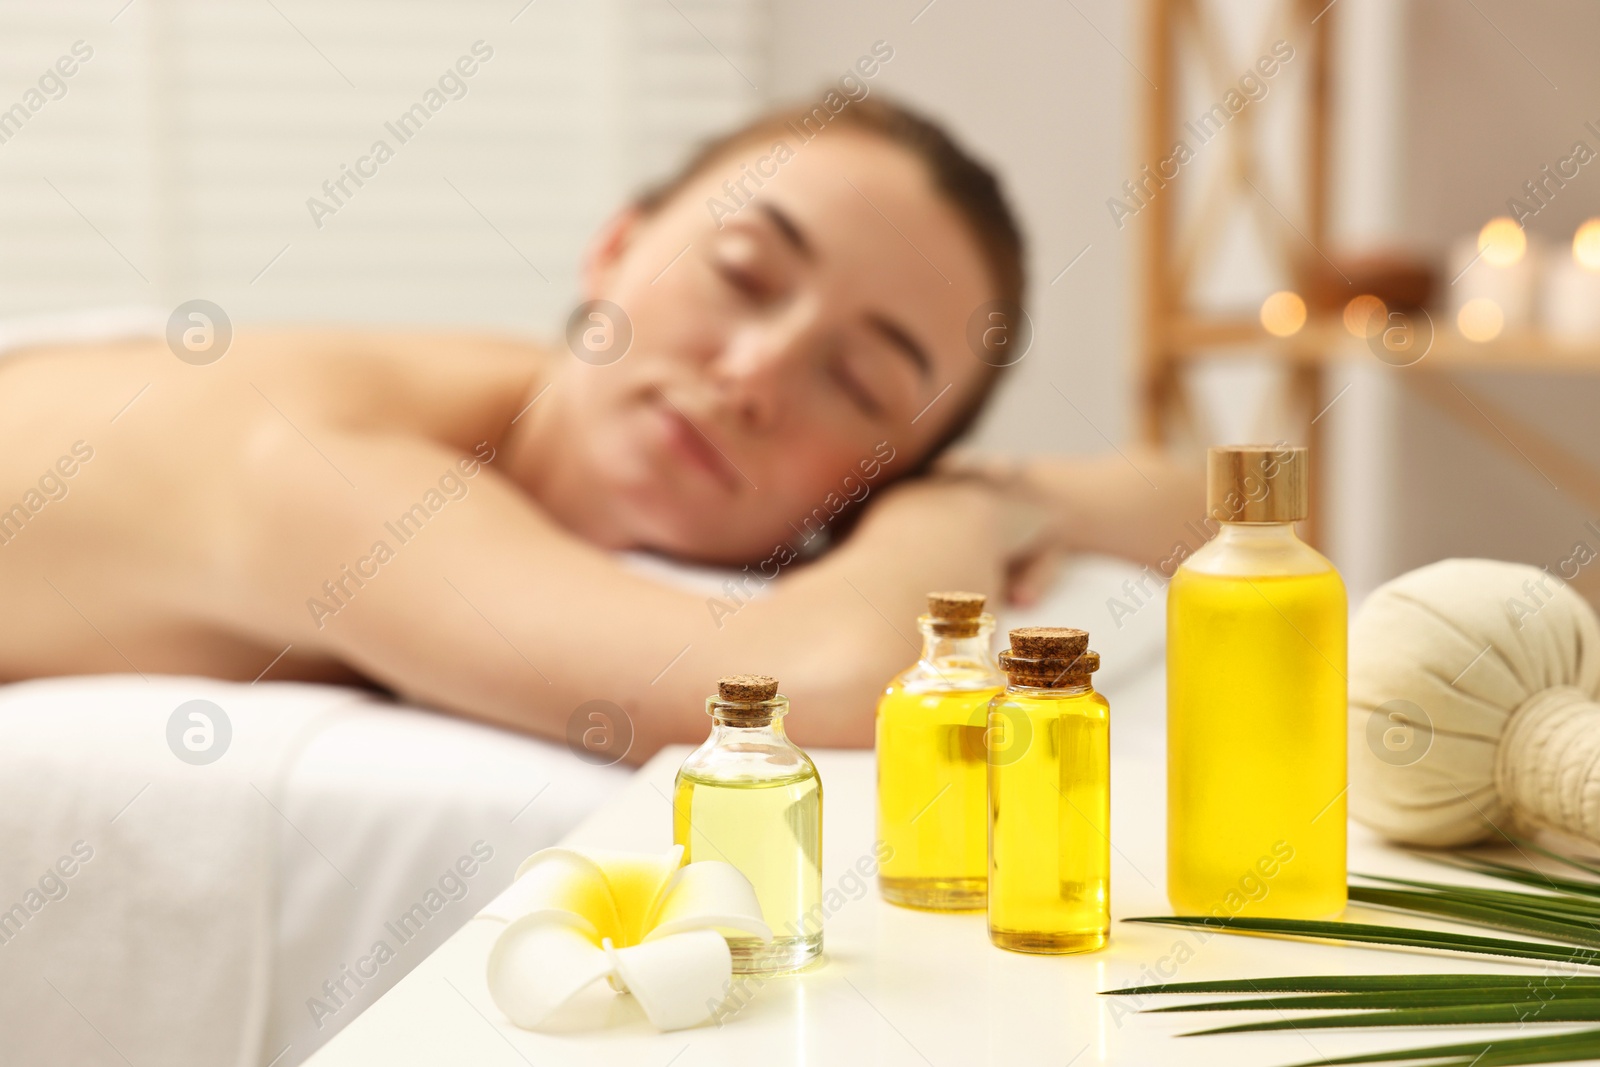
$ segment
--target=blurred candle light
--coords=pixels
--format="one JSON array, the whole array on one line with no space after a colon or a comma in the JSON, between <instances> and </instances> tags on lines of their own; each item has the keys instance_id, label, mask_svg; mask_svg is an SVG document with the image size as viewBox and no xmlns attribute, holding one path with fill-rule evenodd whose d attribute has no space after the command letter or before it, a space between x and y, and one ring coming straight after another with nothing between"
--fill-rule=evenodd
<instances>
[{"instance_id":1,"label":"blurred candle light","mask_svg":"<svg viewBox=\"0 0 1600 1067\"><path fill-rule=\"evenodd\" d=\"M1274 293L1263 302L1260 311L1260 320L1263 327L1272 335L1280 338L1292 336L1304 326L1307 316L1305 301L1296 293L1288 290Z\"/></svg>"},{"instance_id":2,"label":"blurred candle light","mask_svg":"<svg viewBox=\"0 0 1600 1067\"><path fill-rule=\"evenodd\" d=\"M1492 300L1480 297L1469 300L1462 305L1457 316L1458 328L1463 336L1474 342L1488 342L1499 336L1504 325L1504 314L1499 305Z\"/></svg>"},{"instance_id":3,"label":"blurred candle light","mask_svg":"<svg viewBox=\"0 0 1600 1067\"><path fill-rule=\"evenodd\" d=\"M1590 218L1581 225L1576 232L1573 242L1573 258L1579 266L1590 271L1600 271L1600 218Z\"/></svg>"},{"instance_id":4,"label":"blurred candle light","mask_svg":"<svg viewBox=\"0 0 1600 1067\"><path fill-rule=\"evenodd\" d=\"M1570 257L1552 257L1544 287L1542 312L1546 333L1555 340L1590 344L1600 338L1600 218L1591 218L1580 225L1573 238Z\"/></svg>"},{"instance_id":5,"label":"blurred candle light","mask_svg":"<svg viewBox=\"0 0 1600 1067\"><path fill-rule=\"evenodd\" d=\"M1491 319L1496 323L1490 335L1521 333L1532 327L1536 312L1536 275L1540 266L1539 248L1513 218L1497 216L1483 225L1475 238L1464 238L1453 247L1448 273L1451 281L1447 289L1458 326L1469 320L1480 334L1488 330ZM1494 305L1496 311L1491 316L1482 302ZM1490 337L1473 336L1474 340L1486 340ZM1465 327L1461 333L1472 336Z\"/></svg>"},{"instance_id":6,"label":"blurred candle light","mask_svg":"<svg viewBox=\"0 0 1600 1067\"><path fill-rule=\"evenodd\" d=\"M1382 299L1370 294L1361 294L1348 301L1343 313L1343 322L1347 331L1355 337L1365 339L1375 336L1382 332L1388 316L1388 310Z\"/></svg>"},{"instance_id":7,"label":"blurred candle light","mask_svg":"<svg viewBox=\"0 0 1600 1067\"><path fill-rule=\"evenodd\" d=\"M1481 228L1478 237L1478 249L1487 263L1497 267L1508 267L1520 262L1527 249L1527 239L1522 227L1512 218L1502 216L1492 219Z\"/></svg>"}]
</instances>

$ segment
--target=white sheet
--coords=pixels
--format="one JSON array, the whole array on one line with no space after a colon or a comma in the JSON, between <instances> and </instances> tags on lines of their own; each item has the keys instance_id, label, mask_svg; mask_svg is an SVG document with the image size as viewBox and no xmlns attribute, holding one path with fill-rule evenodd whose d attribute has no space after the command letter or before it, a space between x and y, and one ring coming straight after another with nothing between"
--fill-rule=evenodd
<instances>
[{"instance_id":1,"label":"white sheet","mask_svg":"<svg viewBox=\"0 0 1600 1067\"><path fill-rule=\"evenodd\" d=\"M391 986L510 883L524 857L557 841L626 780L631 768L592 766L563 747L423 711L370 704L342 716L310 738L285 776L280 845L286 863L276 922L271 1007L259 1063L265 1065L281 1054L278 1067L299 1062ZM425 909L409 924L400 919L419 904ZM394 955L380 963L379 941Z\"/></svg>"},{"instance_id":2,"label":"white sheet","mask_svg":"<svg viewBox=\"0 0 1600 1067\"><path fill-rule=\"evenodd\" d=\"M45 345L110 343L135 338L158 337L163 334L169 313L151 305L131 305L0 320L0 357L11 351Z\"/></svg>"},{"instance_id":3,"label":"white sheet","mask_svg":"<svg viewBox=\"0 0 1600 1067\"><path fill-rule=\"evenodd\" d=\"M199 679L107 676L22 683L0 690L0 733L5 739L0 791L0 841L5 842L0 902L8 920L0 953L5 976L0 1025L8 1061L20 1063L105 1063L109 1050L136 1063L253 1063L267 1003L276 876L274 805L282 805L279 776L308 731L341 708L366 698L350 691L307 686L246 687ZM232 738L218 761L202 767L181 761L167 745L168 719L180 704L199 697L220 705L231 724Z\"/></svg>"},{"instance_id":4,"label":"white sheet","mask_svg":"<svg viewBox=\"0 0 1600 1067\"><path fill-rule=\"evenodd\" d=\"M20 906L0 948L0 1043L7 1063L122 1063L204 1067L299 1063L508 883L521 857L558 839L627 777L625 769L592 767L557 746L382 701L358 690L286 683L247 685L188 678L103 676L22 683L0 688L0 910ZM167 722L178 705L199 697L223 707L234 734L222 757L205 766L184 763L168 748ZM395 953L359 986L348 974L384 939ZM398 935L388 927L416 904L423 908ZM62 857L72 876L39 884ZM323 982L343 982L344 993L330 996ZM470 876L454 866L471 857ZM328 1010L307 1007L316 995Z\"/></svg>"}]
</instances>

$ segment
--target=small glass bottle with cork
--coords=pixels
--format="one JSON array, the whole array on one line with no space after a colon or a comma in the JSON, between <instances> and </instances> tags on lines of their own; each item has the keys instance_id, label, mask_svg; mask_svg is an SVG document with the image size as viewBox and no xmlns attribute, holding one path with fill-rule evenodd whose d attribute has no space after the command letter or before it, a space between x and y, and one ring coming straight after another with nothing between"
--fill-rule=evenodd
<instances>
[{"instance_id":1,"label":"small glass bottle with cork","mask_svg":"<svg viewBox=\"0 0 1600 1067\"><path fill-rule=\"evenodd\" d=\"M931 910L980 910L985 908L987 880L987 813L984 741L988 703L1005 683L990 649L996 619L984 611L985 596L968 592L931 592L927 598L928 612L917 619L924 643L918 662L892 680L878 703L876 721L878 835L886 853L878 873L881 896L893 904Z\"/></svg>"},{"instance_id":2,"label":"small glass bottle with cork","mask_svg":"<svg viewBox=\"0 0 1600 1067\"><path fill-rule=\"evenodd\" d=\"M987 740L989 831L988 925L992 942L1002 948L1021 952L1057 954L1097 950L1106 944L1110 925L1110 804L1109 703L1092 685L1091 675L1099 668L1099 655L1088 649L1088 632L1071 628L1031 627L1010 630L1010 647L998 657L1009 683L989 704Z\"/></svg>"},{"instance_id":3,"label":"small glass bottle with cork","mask_svg":"<svg viewBox=\"0 0 1600 1067\"><path fill-rule=\"evenodd\" d=\"M677 776L674 794L674 842L685 847L684 863L715 859L732 864L751 882L774 939L729 938L734 974L774 975L801 969L819 956L822 948L821 857L822 782L811 759L787 738L782 724L790 702L778 692L778 680L763 675L732 675L719 680L717 693L706 700L713 727L707 740L686 759Z\"/></svg>"}]
</instances>

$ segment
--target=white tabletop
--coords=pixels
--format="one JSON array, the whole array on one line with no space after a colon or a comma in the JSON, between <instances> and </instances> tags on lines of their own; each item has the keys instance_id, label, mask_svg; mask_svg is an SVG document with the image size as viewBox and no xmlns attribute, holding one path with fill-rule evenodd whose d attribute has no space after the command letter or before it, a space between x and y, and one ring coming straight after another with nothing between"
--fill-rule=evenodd
<instances>
[{"instance_id":1,"label":"white tabletop","mask_svg":"<svg viewBox=\"0 0 1600 1067\"><path fill-rule=\"evenodd\" d=\"M500 924L471 921L309 1061L315 1067L400 1067L449 1063L685 1067L742 1063L763 1065L905 1064L914 1067L1054 1064L1227 1064L1231 1067L1296 1063L1330 1056L1511 1035L1513 1028L1353 1033L1314 1031L1179 1038L1186 1031L1223 1023L1216 1015L1138 1015L1131 999L1097 996L1098 991L1131 984L1300 974L1531 971L1482 959L1191 932L1176 928L1114 922L1109 948L1086 956L1044 957L1009 953L990 946L982 913L942 915L899 909L879 900L875 885L826 919L824 965L797 976L768 980L728 1022L671 1033L654 1032L635 1003L596 983L555 1032L522 1032L502 1016L487 993L483 963ZM1127 744L1119 731L1113 766L1113 917L1169 914L1164 895L1164 798L1155 710L1143 714L1144 733ZM570 835L566 844L662 851L671 844L671 781L687 749L674 747L651 759L619 794ZM813 752L825 785L823 889L836 888L847 869L873 848L874 772L871 752ZM1386 847L1357 825L1351 825L1351 870L1450 880L1443 868ZM1409 921L1352 907L1346 918L1385 922Z\"/></svg>"}]
</instances>

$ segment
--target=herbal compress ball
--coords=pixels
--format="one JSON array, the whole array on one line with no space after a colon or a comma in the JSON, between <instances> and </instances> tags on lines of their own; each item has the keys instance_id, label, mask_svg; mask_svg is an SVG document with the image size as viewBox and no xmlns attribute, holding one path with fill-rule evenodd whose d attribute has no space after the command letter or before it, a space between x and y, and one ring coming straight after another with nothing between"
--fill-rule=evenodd
<instances>
[{"instance_id":1,"label":"herbal compress ball","mask_svg":"<svg viewBox=\"0 0 1600 1067\"><path fill-rule=\"evenodd\" d=\"M1586 601L1546 571L1528 565L1456 558L1423 567L1383 585L1371 595L1352 621L1349 646L1350 740L1350 810L1358 820L1394 840L1427 846L1455 846L1542 825L1600 843L1600 622Z\"/></svg>"}]
</instances>

